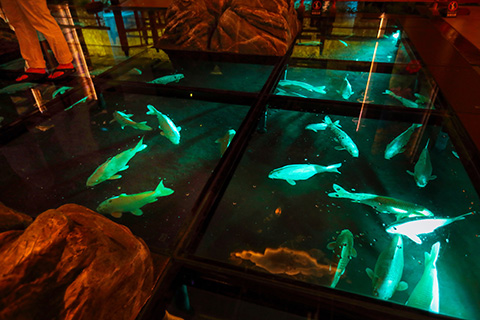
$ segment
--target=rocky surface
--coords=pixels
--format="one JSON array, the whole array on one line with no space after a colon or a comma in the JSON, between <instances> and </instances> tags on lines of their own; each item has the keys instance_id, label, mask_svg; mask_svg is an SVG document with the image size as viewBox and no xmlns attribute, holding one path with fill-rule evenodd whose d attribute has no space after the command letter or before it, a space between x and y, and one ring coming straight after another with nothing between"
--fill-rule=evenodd
<instances>
[{"instance_id":1,"label":"rocky surface","mask_svg":"<svg viewBox=\"0 0 480 320\"><path fill-rule=\"evenodd\" d=\"M32 223L33 219L29 216L11 209L6 206L0 202L0 233L11 230L23 230L29 226Z\"/></svg>"},{"instance_id":2,"label":"rocky surface","mask_svg":"<svg viewBox=\"0 0 480 320\"><path fill-rule=\"evenodd\" d=\"M134 319L150 295L153 285L153 268L152 259L148 248L142 240L137 238L125 227L115 223L105 217L79 205L67 204L55 210L49 210L41 214L24 230L11 230L0 233L0 319ZM0 219L8 214L0 214Z\"/></svg>"},{"instance_id":3,"label":"rocky surface","mask_svg":"<svg viewBox=\"0 0 480 320\"><path fill-rule=\"evenodd\" d=\"M157 47L177 49L240 53L245 54L284 55L300 28L300 23L298 22L293 0L174 0L167 12L166 17L167 24L164 33Z\"/></svg>"}]
</instances>

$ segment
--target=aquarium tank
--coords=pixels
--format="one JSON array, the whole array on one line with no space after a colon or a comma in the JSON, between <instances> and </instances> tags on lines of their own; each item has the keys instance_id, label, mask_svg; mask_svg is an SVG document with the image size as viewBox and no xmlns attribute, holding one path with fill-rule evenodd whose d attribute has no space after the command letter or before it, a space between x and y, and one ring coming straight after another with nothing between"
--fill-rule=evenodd
<instances>
[{"instance_id":1,"label":"aquarium tank","mask_svg":"<svg viewBox=\"0 0 480 320\"><path fill-rule=\"evenodd\" d=\"M353 14L357 9L352 6L343 14L304 19L302 29L282 56L257 55L151 47L110 67L99 68L89 80L63 85L40 84L28 87L5 87L0 91L3 125L0 129L2 169L0 199L6 206L34 217L47 210L68 203L80 204L123 226L144 241L157 260L166 261L158 274L154 294L137 318L148 319L164 311L185 319L315 319L324 317L412 319L456 318L475 319L480 312L477 246L479 239L479 192L478 149L465 127L450 95L444 93L446 79L439 77L438 65L433 65L414 32L417 25L388 14Z\"/></svg>"}]
</instances>

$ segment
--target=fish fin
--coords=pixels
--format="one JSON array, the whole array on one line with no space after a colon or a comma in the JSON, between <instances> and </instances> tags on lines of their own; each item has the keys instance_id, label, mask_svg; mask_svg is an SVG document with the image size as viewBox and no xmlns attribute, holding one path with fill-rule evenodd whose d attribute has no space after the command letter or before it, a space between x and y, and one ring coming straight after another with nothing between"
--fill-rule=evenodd
<instances>
[{"instance_id":1,"label":"fish fin","mask_svg":"<svg viewBox=\"0 0 480 320\"><path fill-rule=\"evenodd\" d=\"M409 175L414 176L414 173L408 170L405 171L409 174Z\"/></svg>"},{"instance_id":2,"label":"fish fin","mask_svg":"<svg viewBox=\"0 0 480 320\"><path fill-rule=\"evenodd\" d=\"M121 218L122 216L122 212L113 212L109 214L115 218Z\"/></svg>"},{"instance_id":3,"label":"fish fin","mask_svg":"<svg viewBox=\"0 0 480 320\"><path fill-rule=\"evenodd\" d=\"M129 167L130 166L126 165L124 167L117 171L123 171L128 169Z\"/></svg>"},{"instance_id":4,"label":"fish fin","mask_svg":"<svg viewBox=\"0 0 480 320\"><path fill-rule=\"evenodd\" d=\"M440 248L440 242L436 242L433 246L432 244L431 253L425 252L425 264L426 266L429 265L435 266L438 256Z\"/></svg>"},{"instance_id":5,"label":"fish fin","mask_svg":"<svg viewBox=\"0 0 480 320\"><path fill-rule=\"evenodd\" d=\"M319 86L315 88L321 93L324 94L328 93L325 91L326 86Z\"/></svg>"},{"instance_id":6,"label":"fish fin","mask_svg":"<svg viewBox=\"0 0 480 320\"><path fill-rule=\"evenodd\" d=\"M342 163L339 163L337 164L330 165L326 167L327 172L334 172L340 174L342 173L337 169L340 168L342 165ZM322 172L324 171L318 170L316 171L318 172Z\"/></svg>"},{"instance_id":7,"label":"fish fin","mask_svg":"<svg viewBox=\"0 0 480 320\"><path fill-rule=\"evenodd\" d=\"M330 117L327 115L326 115L324 119L324 122L329 125L332 124L334 123L332 122Z\"/></svg>"},{"instance_id":8,"label":"fish fin","mask_svg":"<svg viewBox=\"0 0 480 320\"><path fill-rule=\"evenodd\" d=\"M408 289L408 284L404 281L400 281L398 285L397 286L396 291L403 291Z\"/></svg>"},{"instance_id":9,"label":"fish fin","mask_svg":"<svg viewBox=\"0 0 480 320\"><path fill-rule=\"evenodd\" d=\"M336 150L341 151L346 150L344 147L340 146L337 146L333 148Z\"/></svg>"},{"instance_id":10,"label":"fish fin","mask_svg":"<svg viewBox=\"0 0 480 320\"><path fill-rule=\"evenodd\" d=\"M336 243L334 242L330 242L329 244L328 242L327 248L330 250L334 250L336 245Z\"/></svg>"},{"instance_id":11,"label":"fish fin","mask_svg":"<svg viewBox=\"0 0 480 320\"><path fill-rule=\"evenodd\" d=\"M181 131L181 127L179 126L175 127L178 129L176 130L180 132Z\"/></svg>"},{"instance_id":12,"label":"fish fin","mask_svg":"<svg viewBox=\"0 0 480 320\"><path fill-rule=\"evenodd\" d=\"M336 120L333 124L333 125L338 127L341 128L342 127L339 122L339 120Z\"/></svg>"},{"instance_id":13,"label":"fish fin","mask_svg":"<svg viewBox=\"0 0 480 320\"><path fill-rule=\"evenodd\" d=\"M131 211L131 213L137 216L139 216L143 215L143 211L139 208L137 209L135 209Z\"/></svg>"},{"instance_id":14,"label":"fish fin","mask_svg":"<svg viewBox=\"0 0 480 320\"><path fill-rule=\"evenodd\" d=\"M434 180L438 177L435 175L431 175L429 178L429 180Z\"/></svg>"},{"instance_id":15,"label":"fish fin","mask_svg":"<svg viewBox=\"0 0 480 320\"><path fill-rule=\"evenodd\" d=\"M295 180L289 179L285 179L287 180L285 181L291 185L296 185L296 184Z\"/></svg>"},{"instance_id":16,"label":"fish fin","mask_svg":"<svg viewBox=\"0 0 480 320\"><path fill-rule=\"evenodd\" d=\"M160 112L152 105L147 105L148 110L150 110L145 114L150 115L157 115L155 114Z\"/></svg>"},{"instance_id":17,"label":"fish fin","mask_svg":"<svg viewBox=\"0 0 480 320\"><path fill-rule=\"evenodd\" d=\"M387 89L386 88L385 92L381 93L384 94L391 95L393 92Z\"/></svg>"},{"instance_id":18,"label":"fish fin","mask_svg":"<svg viewBox=\"0 0 480 320\"><path fill-rule=\"evenodd\" d=\"M366 268L366 272L369 278L373 280L374 276L374 273L372 269L368 268Z\"/></svg>"},{"instance_id":19,"label":"fish fin","mask_svg":"<svg viewBox=\"0 0 480 320\"><path fill-rule=\"evenodd\" d=\"M157 195L162 196L166 196L174 193L174 190L171 189L164 186L163 181L162 179L156 188L154 192Z\"/></svg>"},{"instance_id":20,"label":"fish fin","mask_svg":"<svg viewBox=\"0 0 480 320\"><path fill-rule=\"evenodd\" d=\"M107 180L114 180L119 179L123 176L116 174L118 175L114 175Z\"/></svg>"},{"instance_id":21,"label":"fish fin","mask_svg":"<svg viewBox=\"0 0 480 320\"><path fill-rule=\"evenodd\" d=\"M417 235L413 234L404 234L413 241L417 243L418 244L422 244L422 241Z\"/></svg>"},{"instance_id":22,"label":"fish fin","mask_svg":"<svg viewBox=\"0 0 480 320\"><path fill-rule=\"evenodd\" d=\"M336 184L333 184L333 188L335 191L336 192L329 193L328 196L331 197L344 198L348 198L352 199L352 198L349 192L344 189L340 186Z\"/></svg>"},{"instance_id":23,"label":"fish fin","mask_svg":"<svg viewBox=\"0 0 480 320\"><path fill-rule=\"evenodd\" d=\"M357 257L357 253L356 249L352 247L351 249L350 256L353 257Z\"/></svg>"}]
</instances>

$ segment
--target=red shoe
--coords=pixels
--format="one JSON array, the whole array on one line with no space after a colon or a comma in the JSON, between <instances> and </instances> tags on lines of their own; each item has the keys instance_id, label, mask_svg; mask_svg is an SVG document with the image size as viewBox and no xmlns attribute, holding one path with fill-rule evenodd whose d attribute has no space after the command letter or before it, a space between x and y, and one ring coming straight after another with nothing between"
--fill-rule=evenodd
<instances>
[{"instance_id":1,"label":"red shoe","mask_svg":"<svg viewBox=\"0 0 480 320\"><path fill-rule=\"evenodd\" d=\"M48 77L49 80L57 81L58 80L65 79L77 71L71 62L68 66L69 67L58 66L52 71Z\"/></svg>"},{"instance_id":2,"label":"red shoe","mask_svg":"<svg viewBox=\"0 0 480 320\"><path fill-rule=\"evenodd\" d=\"M15 79L16 82L37 82L42 80L46 78L48 74L44 69L28 68L23 74Z\"/></svg>"}]
</instances>

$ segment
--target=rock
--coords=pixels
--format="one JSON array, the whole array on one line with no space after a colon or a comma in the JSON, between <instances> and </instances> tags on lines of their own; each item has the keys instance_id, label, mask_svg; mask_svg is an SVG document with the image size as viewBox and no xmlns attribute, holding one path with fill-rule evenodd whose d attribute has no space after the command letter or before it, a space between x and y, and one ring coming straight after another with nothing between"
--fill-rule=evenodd
<instances>
[{"instance_id":1,"label":"rock","mask_svg":"<svg viewBox=\"0 0 480 320\"><path fill-rule=\"evenodd\" d=\"M0 319L134 319L150 295L153 287L153 265L151 256L147 246L141 239L135 237L126 227L119 225L103 216L79 205L69 204L56 209L49 210L41 214L23 231L7 231L0 234Z\"/></svg>"},{"instance_id":2,"label":"rock","mask_svg":"<svg viewBox=\"0 0 480 320\"><path fill-rule=\"evenodd\" d=\"M174 0L166 15L167 24L163 35L157 47L180 50L194 50L238 53L247 54L276 55L284 55L286 51L300 29L300 24L297 18L293 0L182 0Z\"/></svg>"},{"instance_id":3,"label":"rock","mask_svg":"<svg viewBox=\"0 0 480 320\"><path fill-rule=\"evenodd\" d=\"M7 207L2 203L0 201L0 233L11 230L23 230L30 225L33 220L30 216L24 214L11 209Z\"/></svg>"}]
</instances>

